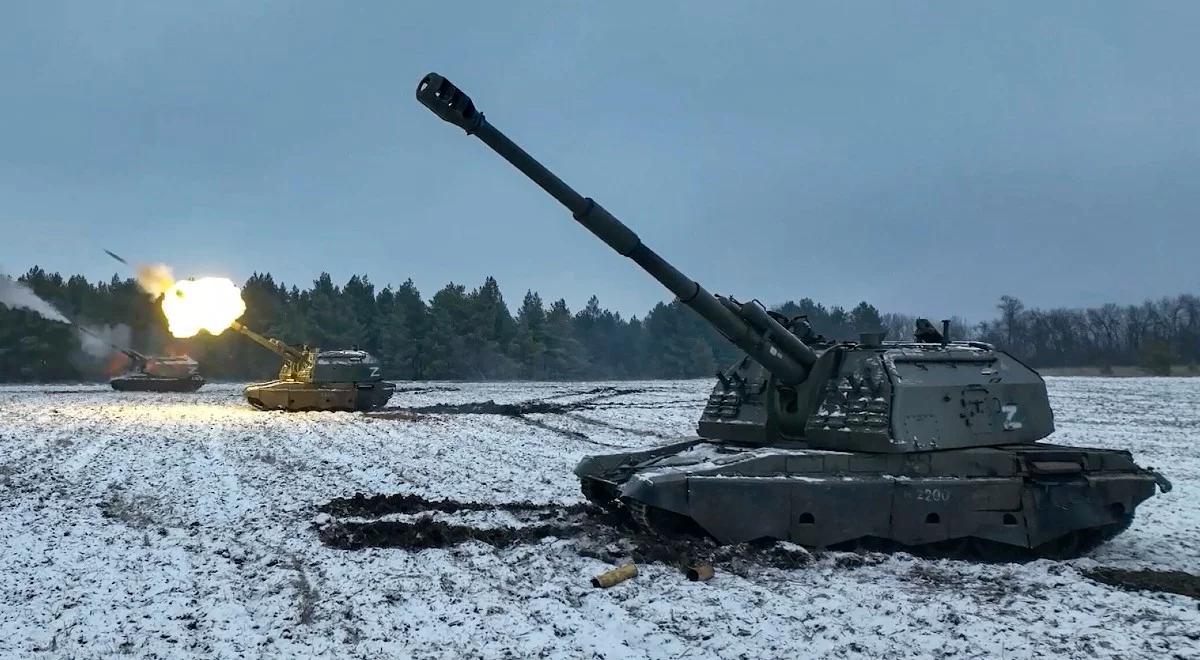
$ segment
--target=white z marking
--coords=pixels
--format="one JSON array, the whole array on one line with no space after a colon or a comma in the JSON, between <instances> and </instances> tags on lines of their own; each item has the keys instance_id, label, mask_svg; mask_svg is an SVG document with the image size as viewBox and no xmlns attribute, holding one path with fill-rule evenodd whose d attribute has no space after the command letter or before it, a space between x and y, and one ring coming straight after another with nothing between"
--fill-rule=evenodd
<instances>
[{"instance_id":1,"label":"white z marking","mask_svg":"<svg viewBox=\"0 0 1200 660\"><path fill-rule=\"evenodd\" d=\"M1018 430L1022 428L1022 422L1014 420L1018 410L1018 406L1014 404L1007 404L1001 407L1001 412L1005 413L1004 430Z\"/></svg>"}]
</instances>

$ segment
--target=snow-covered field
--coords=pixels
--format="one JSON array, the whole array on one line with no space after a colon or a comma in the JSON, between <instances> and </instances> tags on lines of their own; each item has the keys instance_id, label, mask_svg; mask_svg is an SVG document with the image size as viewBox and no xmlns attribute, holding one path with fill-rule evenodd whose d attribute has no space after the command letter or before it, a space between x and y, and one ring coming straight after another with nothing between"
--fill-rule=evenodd
<instances>
[{"instance_id":1,"label":"snow-covered field","mask_svg":"<svg viewBox=\"0 0 1200 660\"><path fill-rule=\"evenodd\" d=\"M1061 443L1131 448L1141 464L1163 469L1176 490L1148 501L1126 533L1082 560L1002 565L919 559L905 554L852 556L826 552L805 568L787 570L761 564L692 584L667 565L641 565L639 577L607 590L592 589L588 579L612 565L577 553L579 539L546 539L498 549L477 541L445 548L340 550L322 545L312 527L320 503L355 493L405 493L470 502L579 503L572 468L582 454L689 434L709 388L708 381L563 384L404 384L390 405L411 407L477 401L588 401L590 405L561 414L370 416L346 413L269 413L250 409L235 386L209 385L196 394L140 395L94 386L1 387L0 404L0 657L536 657L677 658L912 657L1200 657L1200 601L1166 593L1125 591L1093 582L1079 572L1095 565L1200 572L1200 379L1049 379ZM484 510L435 515L482 527L518 523L510 512ZM604 387L640 390L619 395Z\"/></svg>"}]
</instances>

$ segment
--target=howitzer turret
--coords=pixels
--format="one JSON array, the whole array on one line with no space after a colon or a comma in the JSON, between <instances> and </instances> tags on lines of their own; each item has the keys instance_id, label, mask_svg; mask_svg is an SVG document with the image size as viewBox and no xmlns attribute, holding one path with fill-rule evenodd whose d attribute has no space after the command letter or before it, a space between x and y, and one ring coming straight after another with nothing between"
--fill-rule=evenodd
<instances>
[{"instance_id":1,"label":"howitzer turret","mask_svg":"<svg viewBox=\"0 0 1200 660\"><path fill-rule=\"evenodd\" d=\"M325 351L315 348L292 346L277 339L259 334L235 320L230 327L265 348L279 355L283 360L277 379L269 382L249 385L244 392L249 403L260 409L297 411L306 410L330 410L353 411L371 410L385 405L394 391L394 383L383 381L379 362L367 352L356 349Z\"/></svg>"},{"instance_id":2,"label":"howitzer turret","mask_svg":"<svg viewBox=\"0 0 1200 660\"><path fill-rule=\"evenodd\" d=\"M643 244L637 235L596 202L579 194L484 119L466 93L432 72L419 82L416 98L434 113L480 139L566 207L576 220L621 255L630 258L747 355L721 373L698 423L699 437L638 451L585 457L576 468L585 495L596 504L628 512L634 521L652 531L690 529L730 543L766 538L785 539L812 546L886 544L956 553L991 554L1034 552L1047 556L1074 556L1129 526L1135 506L1169 483L1157 473L1134 465L1130 452L1060 446L1037 442L1053 432L1053 419L1043 379L1020 361L984 342L950 341L925 321L911 341L883 341L882 333L866 333L856 342L829 342L813 334L803 319L789 320L758 305L711 294Z\"/></svg>"}]
</instances>

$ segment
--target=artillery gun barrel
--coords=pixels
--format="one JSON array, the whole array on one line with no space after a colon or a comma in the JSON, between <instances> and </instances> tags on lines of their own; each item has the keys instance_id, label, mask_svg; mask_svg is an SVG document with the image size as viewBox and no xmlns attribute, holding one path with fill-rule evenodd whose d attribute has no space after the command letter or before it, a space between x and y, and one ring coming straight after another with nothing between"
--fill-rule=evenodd
<instances>
[{"instance_id":1,"label":"artillery gun barrel","mask_svg":"<svg viewBox=\"0 0 1200 660\"><path fill-rule=\"evenodd\" d=\"M135 361L145 361L146 357L131 349L123 348L112 343L95 332L73 320L69 322L75 329L96 339L104 343L114 350L123 353Z\"/></svg>"},{"instance_id":2,"label":"artillery gun barrel","mask_svg":"<svg viewBox=\"0 0 1200 660\"><path fill-rule=\"evenodd\" d=\"M730 341L748 354L783 382L793 384L803 381L816 358L815 353L763 312L762 316L771 321L758 328L761 318L748 319L724 299L713 295L646 246L635 233L592 199L582 196L493 126L475 108L470 98L446 79L431 72L420 81L416 93L417 99L441 118L462 128L469 134L477 137L571 211L574 219L620 254L631 259L712 325ZM788 335L794 342L784 339L780 333Z\"/></svg>"},{"instance_id":3,"label":"artillery gun barrel","mask_svg":"<svg viewBox=\"0 0 1200 660\"><path fill-rule=\"evenodd\" d=\"M234 330L246 336L255 342L291 362L302 362L305 358L304 353L292 347L277 339L264 336L251 330L239 322L235 321L229 326Z\"/></svg>"}]
</instances>

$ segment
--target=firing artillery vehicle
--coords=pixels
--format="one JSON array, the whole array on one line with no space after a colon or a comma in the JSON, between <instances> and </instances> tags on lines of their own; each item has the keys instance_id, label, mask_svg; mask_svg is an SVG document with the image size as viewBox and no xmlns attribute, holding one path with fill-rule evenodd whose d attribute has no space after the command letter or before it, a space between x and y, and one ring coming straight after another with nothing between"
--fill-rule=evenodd
<instances>
[{"instance_id":1,"label":"firing artillery vehicle","mask_svg":"<svg viewBox=\"0 0 1200 660\"><path fill-rule=\"evenodd\" d=\"M132 360L130 366L125 373L109 380L113 390L124 391L155 392L195 392L206 382L200 374L198 362L187 356L147 356L132 350L114 347Z\"/></svg>"},{"instance_id":2,"label":"firing artillery vehicle","mask_svg":"<svg viewBox=\"0 0 1200 660\"><path fill-rule=\"evenodd\" d=\"M116 391L161 392L195 392L206 382L200 374L198 362L187 356L146 356L134 350L120 347L86 327L72 321L70 323L80 332L129 357L130 364L124 373L110 379L110 386Z\"/></svg>"},{"instance_id":3,"label":"firing artillery vehicle","mask_svg":"<svg viewBox=\"0 0 1200 660\"><path fill-rule=\"evenodd\" d=\"M575 220L620 254L633 260L746 354L720 374L699 420L698 436L660 447L584 457L575 470L587 498L598 505L628 512L636 523L652 532L700 531L725 544L779 538L812 547L881 547L975 557L1074 556L1126 529L1137 505L1171 484L1155 471L1137 466L1128 451L1071 447L1038 442L1055 430L1045 384L1040 375L1012 356L983 342L949 340L926 321L912 341L883 341L883 333L863 334L857 342L830 342L814 334L803 318L789 319L752 302L711 294L644 245L636 234L597 203L577 193L488 122L467 95L438 74L429 74L417 85L416 98L443 119L479 138L571 211Z\"/></svg>"},{"instance_id":4,"label":"firing artillery vehicle","mask_svg":"<svg viewBox=\"0 0 1200 660\"><path fill-rule=\"evenodd\" d=\"M248 386L244 392L249 403L255 407L264 410L310 411L364 411L379 408L386 404L394 392L394 383L382 381L379 362L364 350L336 350L328 351L288 345L277 339L261 335L235 321L230 327L283 358L283 363L277 380Z\"/></svg>"}]
</instances>

